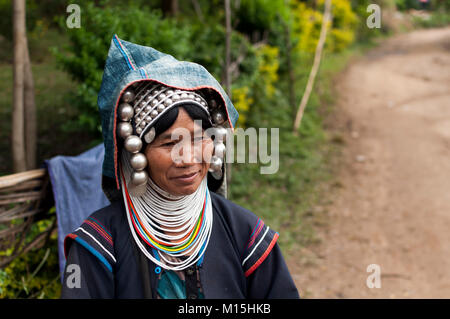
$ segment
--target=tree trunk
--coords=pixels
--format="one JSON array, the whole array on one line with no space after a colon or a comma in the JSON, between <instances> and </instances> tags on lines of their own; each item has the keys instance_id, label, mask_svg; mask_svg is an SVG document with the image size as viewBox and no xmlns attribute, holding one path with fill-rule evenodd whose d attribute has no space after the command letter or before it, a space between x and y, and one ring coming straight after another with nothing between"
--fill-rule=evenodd
<instances>
[{"instance_id":1,"label":"tree trunk","mask_svg":"<svg viewBox=\"0 0 450 319\"><path fill-rule=\"evenodd\" d=\"M162 0L162 9L165 16L176 16L178 13L178 0Z\"/></svg>"},{"instance_id":2,"label":"tree trunk","mask_svg":"<svg viewBox=\"0 0 450 319\"><path fill-rule=\"evenodd\" d=\"M231 64L231 36L232 32L231 27L231 15L230 0L225 0L225 9L226 27L225 60L225 86L226 92L231 100L232 97L231 86L231 72L230 68ZM227 185L231 185L232 167L231 163L225 163L226 167L226 175L225 177L227 181ZM229 188L227 187L227 193Z\"/></svg>"},{"instance_id":3,"label":"tree trunk","mask_svg":"<svg viewBox=\"0 0 450 319\"><path fill-rule=\"evenodd\" d=\"M13 97L12 126L12 146L13 168L14 172L21 172L26 170L25 144L24 133L24 67L26 31L25 26L25 0L13 0L13 32L14 50L13 73L14 80Z\"/></svg>"},{"instance_id":4,"label":"tree trunk","mask_svg":"<svg viewBox=\"0 0 450 319\"><path fill-rule=\"evenodd\" d=\"M325 42L328 28L328 24L331 20L331 0L325 0L325 5L320 34L319 40L316 48L313 65L310 73L305 91L298 109L294 124L293 133L298 136L298 130L300 126L302 118L312 90L314 83L320 64L322 52Z\"/></svg>"},{"instance_id":5,"label":"tree trunk","mask_svg":"<svg viewBox=\"0 0 450 319\"><path fill-rule=\"evenodd\" d=\"M26 161L26 165L28 170L36 168L36 160L37 128L36 111L34 89L34 83L32 71L32 67L31 60L29 55L28 42L25 38L25 55L24 78L24 109L25 115L24 119L25 125L25 143Z\"/></svg>"}]
</instances>

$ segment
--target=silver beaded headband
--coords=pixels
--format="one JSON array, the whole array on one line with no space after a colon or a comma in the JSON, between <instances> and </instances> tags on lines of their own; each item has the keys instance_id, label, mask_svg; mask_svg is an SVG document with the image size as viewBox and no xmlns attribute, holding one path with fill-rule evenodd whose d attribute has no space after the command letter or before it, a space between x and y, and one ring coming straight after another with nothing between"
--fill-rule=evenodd
<instances>
[{"instance_id":1,"label":"silver beaded headband","mask_svg":"<svg viewBox=\"0 0 450 319\"><path fill-rule=\"evenodd\" d=\"M212 156L209 170L214 178L218 179L222 178L222 167L225 150L224 140L227 133L226 129L222 126L226 120L226 115L222 110L225 106L220 105L213 97L199 91L187 91L171 88L161 84L151 81L146 81L133 84L125 90L121 97L121 104L119 105L118 112L120 121L118 124L118 134L124 141L124 148L131 154L130 163L134 171L131 176L131 186L141 187L146 184L148 180L148 174L145 169L147 166L147 158L141 151L143 144L142 137L147 144L151 143L155 137L155 131L153 124L160 118L170 109L178 105L189 103L197 106L201 108L208 114L208 118L216 129L214 144L214 155Z\"/></svg>"}]
</instances>

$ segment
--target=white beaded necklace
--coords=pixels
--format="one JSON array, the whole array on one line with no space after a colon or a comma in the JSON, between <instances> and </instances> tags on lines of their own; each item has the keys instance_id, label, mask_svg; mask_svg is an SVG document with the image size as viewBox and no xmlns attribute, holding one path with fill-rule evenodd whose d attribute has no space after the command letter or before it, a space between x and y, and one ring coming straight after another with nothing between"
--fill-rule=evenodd
<instances>
[{"instance_id":1,"label":"white beaded necklace","mask_svg":"<svg viewBox=\"0 0 450 319\"><path fill-rule=\"evenodd\" d=\"M158 187L149 177L145 193L141 196L128 196L135 210L129 207L127 196L127 187L133 170L129 161L130 154L123 152L121 164L123 170L121 176L122 186L122 192L125 204L129 226L133 237L137 245L147 258L162 268L177 271L185 269L198 262L203 255L209 242L212 226L212 207L206 176L196 191L192 194L184 196L174 196ZM202 224L195 237L190 236L198 225L206 199L206 204ZM155 257L150 253L144 243L142 237L149 239L153 245L146 240L146 244L154 247ZM165 249L164 245L172 248L176 240L176 247L184 247L181 249L169 248ZM157 239L159 245L150 239ZM166 254L177 258L167 258ZM173 235L174 231L180 235ZM181 259L178 257L186 257Z\"/></svg>"}]
</instances>

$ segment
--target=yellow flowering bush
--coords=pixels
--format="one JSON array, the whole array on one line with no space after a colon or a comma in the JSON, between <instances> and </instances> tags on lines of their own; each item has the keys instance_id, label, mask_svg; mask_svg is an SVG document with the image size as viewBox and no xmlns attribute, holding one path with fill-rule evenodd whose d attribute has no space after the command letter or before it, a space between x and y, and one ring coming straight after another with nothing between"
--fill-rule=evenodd
<instances>
[{"instance_id":1,"label":"yellow flowering bush","mask_svg":"<svg viewBox=\"0 0 450 319\"><path fill-rule=\"evenodd\" d=\"M292 9L294 19L293 32L298 39L297 46L293 49L299 52L313 53L315 51L320 34L323 15L324 0L319 0L317 10L307 6L304 2L293 1L293 11ZM358 22L356 14L352 9L351 4L349 0L332 0L332 24L327 37L326 46L327 50L334 52L340 51L344 49L354 41L355 35L355 28Z\"/></svg>"}]
</instances>

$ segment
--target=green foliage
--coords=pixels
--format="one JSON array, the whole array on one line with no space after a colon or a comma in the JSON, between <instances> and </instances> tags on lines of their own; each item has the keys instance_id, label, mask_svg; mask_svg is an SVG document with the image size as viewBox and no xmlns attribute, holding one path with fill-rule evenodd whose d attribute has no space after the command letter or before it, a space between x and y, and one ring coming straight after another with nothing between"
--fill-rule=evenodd
<instances>
[{"instance_id":1,"label":"green foliage","mask_svg":"<svg viewBox=\"0 0 450 319\"><path fill-rule=\"evenodd\" d=\"M420 7L419 1L417 0L395 0L395 4L398 10L403 11L411 9L419 9Z\"/></svg>"},{"instance_id":2,"label":"green foliage","mask_svg":"<svg viewBox=\"0 0 450 319\"><path fill-rule=\"evenodd\" d=\"M263 32L267 30L271 30L276 22L276 18L284 6L284 0L241 0L238 8L235 13L235 17L238 21L237 29L250 36L255 32Z\"/></svg>"},{"instance_id":3,"label":"green foliage","mask_svg":"<svg viewBox=\"0 0 450 319\"><path fill-rule=\"evenodd\" d=\"M147 7L142 8L132 4L126 6L100 7L89 1L85 1L81 4L83 12L82 28L67 30L70 40L70 45L63 50L59 48L52 49L60 64L79 84L72 102L81 112L77 123L72 123L73 127L83 128L90 132L99 132L100 128L97 107L97 95L100 87L105 60L113 34L117 34L121 37L129 41L159 48L164 52L183 58L189 56L189 42L191 31L188 27L179 28L175 20L163 19L160 11L150 11ZM65 29L65 20L63 17L60 21L60 27Z\"/></svg>"},{"instance_id":4,"label":"green foliage","mask_svg":"<svg viewBox=\"0 0 450 319\"><path fill-rule=\"evenodd\" d=\"M59 267L57 245L57 238L56 234L50 237L46 245L42 248L33 250L15 259L6 267L0 270L0 298L59 298L60 294ZM46 219L37 222L32 225L32 228L28 234L24 245L31 241L35 236L48 228L54 220ZM12 253L12 248L5 251L0 252L1 255L8 256Z\"/></svg>"}]
</instances>

